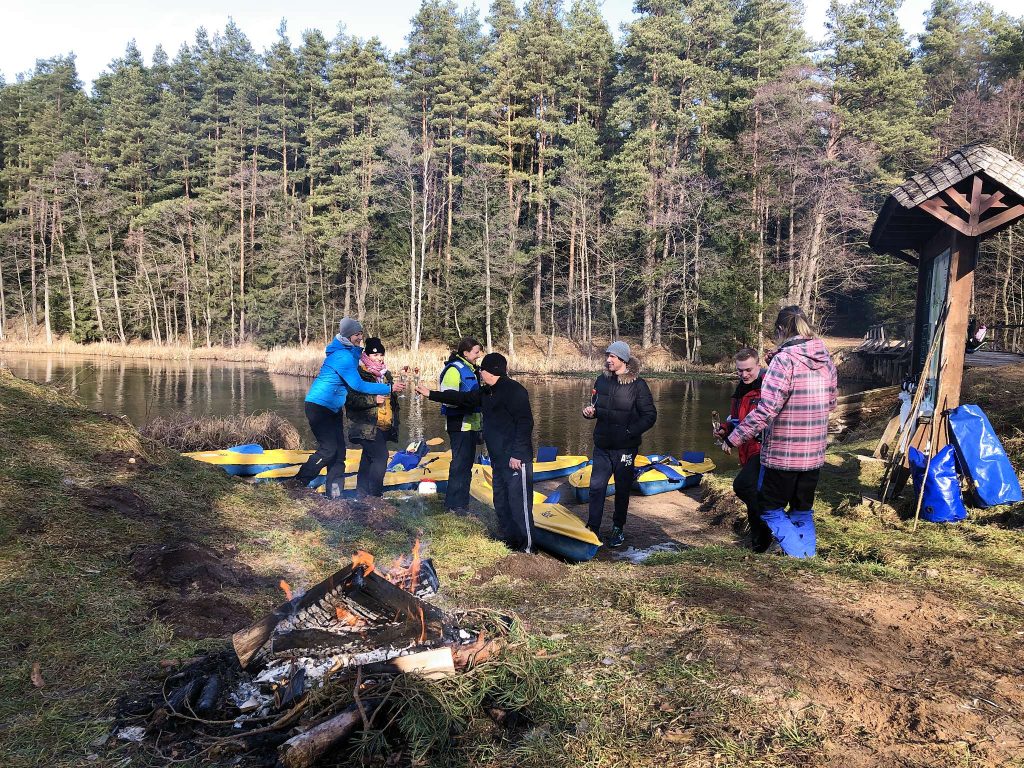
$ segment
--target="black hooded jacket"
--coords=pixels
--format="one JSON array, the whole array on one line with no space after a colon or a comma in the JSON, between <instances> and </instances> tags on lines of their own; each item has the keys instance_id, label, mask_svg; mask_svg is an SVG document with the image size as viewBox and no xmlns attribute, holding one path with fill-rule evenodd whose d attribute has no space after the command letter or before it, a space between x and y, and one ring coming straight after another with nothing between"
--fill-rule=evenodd
<instances>
[{"instance_id":1,"label":"black hooded jacket","mask_svg":"<svg viewBox=\"0 0 1024 768\"><path fill-rule=\"evenodd\" d=\"M528 392L522 384L503 375L493 386L483 385L478 389L467 392L460 392L452 390L432 391L429 396L431 400L465 408L480 407L482 412L483 436L492 460L504 461L508 458L516 458L526 462L533 462L533 449L532 434L534 422Z\"/></svg>"},{"instance_id":2,"label":"black hooded jacket","mask_svg":"<svg viewBox=\"0 0 1024 768\"><path fill-rule=\"evenodd\" d=\"M639 449L643 433L653 427L656 421L657 413L649 386L639 375L639 363L635 358L631 358L625 371L618 376L606 371L594 383L593 400L596 422L594 432L594 446L604 449Z\"/></svg>"}]
</instances>

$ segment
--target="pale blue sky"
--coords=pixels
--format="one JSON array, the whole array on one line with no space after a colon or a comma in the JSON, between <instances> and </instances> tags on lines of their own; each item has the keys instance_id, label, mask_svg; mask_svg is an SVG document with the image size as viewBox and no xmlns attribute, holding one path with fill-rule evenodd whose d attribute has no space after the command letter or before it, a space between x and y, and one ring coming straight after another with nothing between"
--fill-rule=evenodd
<instances>
[{"instance_id":1,"label":"pale blue sky","mask_svg":"<svg viewBox=\"0 0 1024 768\"><path fill-rule=\"evenodd\" d=\"M123 52L128 41L134 38L148 62L155 46L160 42L172 57L183 42L192 42L196 28L204 25L211 34L222 27L231 16L259 51L274 41L280 20L285 17L293 44L299 40L303 29L318 28L331 38L342 24L350 34L362 37L378 36L392 51L401 48L420 0L304 0L298 3L284 3L271 0L167 0L161 4L148 0L32 0L18 3L16 11L8 10L0 31L0 72L8 82L33 67L36 59L75 52L80 74L87 84ZM604 0L603 11L617 37L620 25L631 20L633 0ZM904 25L911 33L919 31L930 0L906 0L900 15ZM823 23L828 0L807 0L805 26L812 37L819 38L823 33ZM1020 15L1020 0L989 0L996 9ZM468 0L457 0L463 8L475 4ZM485 9L489 0L480 0L476 5Z\"/></svg>"}]
</instances>

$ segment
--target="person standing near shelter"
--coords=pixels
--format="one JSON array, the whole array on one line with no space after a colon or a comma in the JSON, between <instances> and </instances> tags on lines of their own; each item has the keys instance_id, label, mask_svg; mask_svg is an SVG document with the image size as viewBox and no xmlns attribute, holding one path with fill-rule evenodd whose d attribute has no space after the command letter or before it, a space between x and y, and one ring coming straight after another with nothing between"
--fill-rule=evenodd
<instances>
[{"instance_id":1,"label":"person standing near shelter","mask_svg":"<svg viewBox=\"0 0 1024 768\"><path fill-rule=\"evenodd\" d=\"M364 381L356 369L362 355L363 327L358 320L346 317L339 322L339 332L327 347L325 360L305 399L305 413L318 445L317 449L301 467L294 480L304 488L327 467L326 494L328 498L339 498L344 490L346 451L343 409L350 391L371 395L389 396L404 391L405 385L401 382L393 385Z\"/></svg>"},{"instance_id":2,"label":"person standing near shelter","mask_svg":"<svg viewBox=\"0 0 1024 768\"><path fill-rule=\"evenodd\" d=\"M763 377L760 402L723 441L723 450L728 453L764 434L760 452L761 474L758 498L762 518L786 554L796 557L810 557L816 553L816 535L813 517L814 496L826 450L829 414L836 406L837 374L828 349L814 333L803 311L798 306L786 306L779 312L775 325L776 339L779 345Z\"/></svg>"},{"instance_id":3,"label":"person standing near shelter","mask_svg":"<svg viewBox=\"0 0 1024 768\"><path fill-rule=\"evenodd\" d=\"M389 459L388 442L398 441L399 413L399 401L397 392L392 391L390 396L380 395L350 394L346 404L346 413L349 419L349 435L351 442L360 446L362 451L357 478L357 494L362 497L369 496L382 497L385 475ZM385 348L380 338L368 338L358 366L359 374L364 381L393 385L393 377L385 363Z\"/></svg>"},{"instance_id":4,"label":"person standing near shelter","mask_svg":"<svg viewBox=\"0 0 1024 768\"><path fill-rule=\"evenodd\" d=\"M733 483L734 494L746 505L751 539L751 547L754 552L764 553L773 541L771 531L761 518L758 503L758 485L761 467L759 455L762 446L758 436L738 447L738 458L741 468ZM744 418L755 409L759 401L764 371L760 365L758 353L752 348L746 347L739 350L734 357L738 383L733 394L729 419L717 433L717 437L724 440Z\"/></svg>"},{"instance_id":5,"label":"person standing near shelter","mask_svg":"<svg viewBox=\"0 0 1024 768\"><path fill-rule=\"evenodd\" d=\"M432 391L422 385L416 389L418 393L436 401L461 407L480 407L482 414L484 440L491 460L494 505L501 537L511 549L518 551L532 551L533 501L533 449L532 434L534 422L528 391L522 384L508 377L507 359L499 353L491 353L484 356L480 366L480 377L484 386L464 393L452 390Z\"/></svg>"},{"instance_id":6,"label":"person standing near shelter","mask_svg":"<svg viewBox=\"0 0 1024 768\"><path fill-rule=\"evenodd\" d=\"M473 405L456 405L445 403L440 410L446 418L446 426L452 453L447 490L445 496L445 509L464 515L469 505L471 474L482 427L480 403ZM442 370L439 381L441 391L465 393L479 389L479 384L477 363L483 355L482 347L477 340L470 336L461 340Z\"/></svg>"},{"instance_id":7,"label":"person standing near shelter","mask_svg":"<svg viewBox=\"0 0 1024 768\"><path fill-rule=\"evenodd\" d=\"M612 532L605 542L609 547L619 547L624 541L624 530L634 475L634 462L644 433L655 425L657 413L649 386L639 375L639 361L632 356L628 345L621 340L608 345L604 372L594 383L591 403L583 408L583 417L595 420L593 456L589 489L590 497L587 527L598 534L601 526L609 479L615 477L615 502Z\"/></svg>"}]
</instances>

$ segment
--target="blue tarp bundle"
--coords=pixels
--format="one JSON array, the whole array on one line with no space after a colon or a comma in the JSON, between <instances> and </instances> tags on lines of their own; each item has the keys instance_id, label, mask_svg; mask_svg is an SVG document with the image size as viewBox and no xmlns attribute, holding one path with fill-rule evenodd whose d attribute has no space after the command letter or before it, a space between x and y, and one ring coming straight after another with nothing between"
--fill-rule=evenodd
<instances>
[{"instance_id":1,"label":"blue tarp bundle","mask_svg":"<svg viewBox=\"0 0 1024 768\"><path fill-rule=\"evenodd\" d=\"M975 494L981 506L986 507L1022 501L1022 492L1016 473L1011 465L1001 444L984 412L976 405L964 404L949 413L950 429L958 463L962 472L971 479Z\"/></svg>"},{"instance_id":2,"label":"blue tarp bundle","mask_svg":"<svg viewBox=\"0 0 1024 768\"><path fill-rule=\"evenodd\" d=\"M924 488L921 504L921 518L934 523L955 522L966 519L966 510L963 505L953 448L950 444L942 448L928 463L928 458L914 447L909 448L908 457L915 490L915 498L919 498L922 492L922 483ZM925 478L926 464L928 476Z\"/></svg>"}]
</instances>

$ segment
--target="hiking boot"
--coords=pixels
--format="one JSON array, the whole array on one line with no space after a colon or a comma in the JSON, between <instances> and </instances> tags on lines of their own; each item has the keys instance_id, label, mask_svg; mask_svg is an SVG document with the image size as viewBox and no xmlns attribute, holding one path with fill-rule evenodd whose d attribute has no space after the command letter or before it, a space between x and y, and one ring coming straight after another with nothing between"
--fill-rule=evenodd
<instances>
[{"instance_id":1,"label":"hiking boot","mask_svg":"<svg viewBox=\"0 0 1024 768\"><path fill-rule=\"evenodd\" d=\"M763 552L764 554L771 555L779 555L781 556L785 554L781 546L777 540L773 539Z\"/></svg>"},{"instance_id":2,"label":"hiking boot","mask_svg":"<svg viewBox=\"0 0 1024 768\"><path fill-rule=\"evenodd\" d=\"M624 533L622 527L614 526L610 535L605 541L606 545L612 548L616 548L620 546L624 543Z\"/></svg>"}]
</instances>

